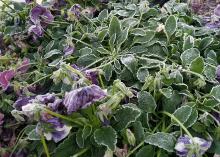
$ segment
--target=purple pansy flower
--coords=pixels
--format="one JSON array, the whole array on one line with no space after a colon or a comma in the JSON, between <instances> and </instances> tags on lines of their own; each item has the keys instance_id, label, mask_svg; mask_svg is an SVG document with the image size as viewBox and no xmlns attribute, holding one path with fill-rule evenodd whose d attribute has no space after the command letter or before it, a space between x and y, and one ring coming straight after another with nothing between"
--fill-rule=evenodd
<instances>
[{"instance_id":1,"label":"purple pansy flower","mask_svg":"<svg viewBox=\"0 0 220 157\"><path fill-rule=\"evenodd\" d=\"M4 114L0 113L0 124L1 126L4 122Z\"/></svg>"},{"instance_id":2,"label":"purple pansy flower","mask_svg":"<svg viewBox=\"0 0 220 157\"><path fill-rule=\"evenodd\" d=\"M22 63L21 65L17 70L17 71L22 73L26 73L30 67L30 59L26 58L25 58Z\"/></svg>"},{"instance_id":3,"label":"purple pansy flower","mask_svg":"<svg viewBox=\"0 0 220 157\"><path fill-rule=\"evenodd\" d=\"M24 106L28 104L31 100L35 98L35 96L25 97L24 96L19 98L18 98L14 104L13 103L13 107L17 110L21 110L22 106Z\"/></svg>"},{"instance_id":4,"label":"purple pansy flower","mask_svg":"<svg viewBox=\"0 0 220 157\"><path fill-rule=\"evenodd\" d=\"M69 12L69 18L72 19L76 19L74 18L79 19L81 14L81 9L82 9L80 5L79 4L75 4L70 8L68 14Z\"/></svg>"},{"instance_id":5,"label":"purple pansy flower","mask_svg":"<svg viewBox=\"0 0 220 157\"><path fill-rule=\"evenodd\" d=\"M43 29L41 25L39 24L34 25L30 26L28 30L28 34L33 34L34 36L34 38L41 37L43 36Z\"/></svg>"},{"instance_id":6,"label":"purple pansy flower","mask_svg":"<svg viewBox=\"0 0 220 157\"><path fill-rule=\"evenodd\" d=\"M220 17L220 4L218 4L216 8L214 10L214 15Z\"/></svg>"},{"instance_id":7,"label":"purple pansy flower","mask_svg":"<svg viewBox=\"0 0 220 157\"><path fill-rule=\"evenodd\" d=\"M29 4L35 1L33 0L25 0L26 3Z\"/></svg>"},{"instance_id":8,"label":"purple pansy flower","mask_svg":"<svg viewBox=\"0 0 220 157\"><path fill-rule=\"evenodd\" d=\"M61 106L62 106L63 100L61 99L56 99L54 102L50 103L48 103L48 107L52 109L54 111L58 111Z\"/></svg>"},{"instance_id":9,"label":"purple pansy flower","mask_svg":"<svg viewBox=\"0 0 220 157\"><path fill-rule=\"evenodd\" d=\"M39 135L42 131L47 140L52 140L57 143L58 142L62 140L66 137L67 137L70 132L70 131L72 127L66 125L62 123L61 122L58 118L48 118L47 115L45 119L44 117L41 122L37 125L36 131ZM43 124L45 124L50 128L45 129L44 130Z\"/></svg>"},{"instance_id":10,"label":"purple pansy flower","mask_svg":"<svg viewBox=\"0 0 220 157\"><path fill-rule=\"evenodd\" d=\"M49 93L42 95L37 95L35 99L36 100L40 102L41 103L45 104L49 103L53 103L54 102L56 98L54 93L51 94Z\"/></svg>"},{"instance_id":11,"label":"purple pansy flower","mask_svg":"<svg viewBox=\"0 0 220 157\"><path fill-rule=\"evenodd\" d=\"M40 22L40 25L44 28L54 20L54 17L48 9L40 5L35 6L31 11L30 16L31 23L32 21L35 24L39 24Z\"/></svg>"},{"instance_id":12,"label":"purple pansy flower","mask_svg":"<svg viewBox=\"0 0 220 157\"><path fill-rule=\"evenodd\" d=\"M187 157L189 152L194 153L193 156L202 155L211 147L211 143L213 142L209 141L208 141L198 137L194 137L193 139L190 139L190 137L186 135L185 136L179 137L177 142L175 146L176 154L181 157ZM196 154L196 152L198 153L200 154Z\"/></svg>"},{"instance_id":13,"label":"purple pansy flower","mask_svg":"<svg viewBox=\"0 0 220 157\"><path fill-rule=\"evenodd\" d=\"M72 54L75 50L75 49L74 45L66 45L63 50L64 54L64 56L68 56Z\"/></svg>"},{"instance_id":14,"label":"purple pansy flower","mask_svg":"<svg viewBox=\"0 0 220 157\"><path fill-rule=\"evenodd\" d=\"M55 9L59 9L65 6L66 6L67 2L64 0L54 0L53 3L52 7Z\"/></svg>"},{"instance_id":15,"label":"purple pansy flower","mask_svg":"<svg viewBox=\"0 0 220 157\"><path fill-rule=\"evenodd\" d=\"M10 83L10 81L15 75L15 71L13 70L5 70L7 71L0 72L0 85L2 86L3 90L5 90L9 87Z\"/></svg>"},{"instance_id":16,"label":"purple pansy flower","mask_svg":"<svg viewBox=\"0 0 220 157\"><path fill-rule=\"evenodd\" d=\"M70 114L73 112L77 111L77 110L86 108L92 104L106 97L106 93L98 86L96 85L92 85L90 86L84 87L77 89L74 90L66 94L64 100L64 104L67 109L68 113Z\"/></svg>"},{"instance_id":17,"label":"purple pansy flower","mask_svg":"<svg viewBox=\"0 0 220 157\"><path fill-rule=\"evenodd\" d=\"M193 12L197 13L201 8L203 4L203 1L201 0L190 0L189 3Z\"/></svg>"}]
</instances>

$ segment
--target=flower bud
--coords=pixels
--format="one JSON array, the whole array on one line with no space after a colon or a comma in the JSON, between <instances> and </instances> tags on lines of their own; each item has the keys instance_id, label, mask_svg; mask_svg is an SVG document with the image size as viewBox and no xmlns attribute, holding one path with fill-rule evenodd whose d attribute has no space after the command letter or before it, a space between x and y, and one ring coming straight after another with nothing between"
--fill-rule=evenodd
<instances>
[{"instance_id":1,"label":"flower bud","mask_svg":"<svg viewBox=\"0 0 220 157\"><path fill-rule=\"evenodd\" d=\"M131 131L130 129L126 129L126 137L128 141L129 144L133 146L135 145L136 141L136 139L134 135Z\"/></svg>"}]
</instances>

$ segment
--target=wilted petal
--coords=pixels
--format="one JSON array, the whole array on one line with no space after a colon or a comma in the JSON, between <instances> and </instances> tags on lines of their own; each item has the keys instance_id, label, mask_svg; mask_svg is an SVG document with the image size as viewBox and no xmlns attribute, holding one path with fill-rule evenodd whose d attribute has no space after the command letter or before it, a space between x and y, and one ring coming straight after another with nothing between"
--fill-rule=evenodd
<instances>
[{"instance_id":1,"label":"wilted petal","mask_svg":"<svg viewBox=\"0 0 220 157\"><path fill-rule=\"evenodd\" d=\"M98 86L94 85L90 85L92 86L83 87L72 91L66 94L64 100L64 104L67 109L68 113L71 113L76 111L80 109L86 108L91 105L91 104L100 100L106 97L106 93Z\"/></svg>"},{"instance_id":2,"label":"wilted petal","mask_svg":"<svg viewBox=\"0 0 220 157\"><path fill-rule=\"evenodd\" d=\"M96 70L85 70L84 72L87 79L91 81L92 81L93 84L98 85L98 71Z\"/></svg>"},{"instance_id":3,"label":"wilted petal","mask_svg":"<svg viewBox=\"0 0 220 157\"><path fill-rule=\"evenodd\" d=\"M18 98L14 104L13 103L13 107L17 110L21 110L21 107L27 105L30 101L31 100L35 98L36 97L33 96L29 97L22 97Z\"/></svg>"},{"instance_id":4,"label":"wilted petal","mask_svg":"<svg viewBox=\"0 0 220 157\"><path fill-rule=\"evenodd\" d=\"M219 18L220 16L220 4L218 4L216 8L214 10L214 15L218 16Z\"/></svg>"},{"instance_id":5,"label":"wilted petal","mask_svg":"<svg viewBox=\"0 0 220 157\"><path fill-rule=\"evenodd\" d=\"M36 96L36 100L37 100L41 103L45 104L49 103L53 103L55 100L56 99L55 94L51 93L53 94L48 93L47 94L41 95Z\"/></svg>"},{"instance_id":6,"label":"wilted petal","mask_svg":"<svg viewBox=\"0 0 220 157\"><path fill-rule=\"evenodd\" d=\"M69 10L69 18L72 19L73 18L74 19L75 18L79 19L81 13L81 9L82 9L80 5L78 4L76 4L72 6Z\"/></svg>"},{"instance_id":7,"label":"wilted petal","mask_svg":"<svg viewBox=\"0 0 220 157\"><path fill-rule=\"evenodd\" d=\"M26 105L21 107L22 109L23 114L30 118L33 118L35 114L39 112L44 106L45 105L34 103L29 103Z\"/></svg>"},{"instance_id":8,"label":"wilted petal","mask_svg":"<svg viewBox=\"0 0 220 157\"><path fill-rule=\"evenodd\" d=\"M48 106L49 107L54 111L57 111L62 104L63 100L61 99L56 99L53 103L49 103Z\"/></svg>"},{"instance_id":9,"label":"wilted petal","mask_svg":"<svg viewBox=\"0 0 220 157\"><path fill-rule=\"evenodd\" d=\"M25 58L22 63L22 64L17 70L17 71L22 73L26 73L30 67L30 59L26 58Z\"/></svg>"},{"instance_id":10,"label":"wilted petal","mask_svg":"<svg viewBox=\"0 0 220 157\"><path fill-rule=\"evenodd\" d=\"M3 90L6 90L8 88L10 84L10 80L15 76L15 71L13 70L6 70L8 71L0 72L0 85L2 86Z\"/></svg>"},{"instance_id":11,"label":"wilted petal","mask_svg":"<svg viewBox=\"0 0 220 157\"><path fill-rule=\"evenodd\" d=\"M33 25L29 27L28 32L29 34L33 34L32 33L38 37L42 37L43 35L43 29L38 23L37 25Z\"/></svg>"},{"instance_id":12,"label":"wilted petal","mask_svg":"<svg viewBox=\"0 0 220 157\"><path fill-rule=\"evenodd\" d=\"M65 56L69 56L70 55L75 51L75 47L70 45L66 45L68 46L65 46L63 51L65 55Z\"/></svg>"}]
</instances>

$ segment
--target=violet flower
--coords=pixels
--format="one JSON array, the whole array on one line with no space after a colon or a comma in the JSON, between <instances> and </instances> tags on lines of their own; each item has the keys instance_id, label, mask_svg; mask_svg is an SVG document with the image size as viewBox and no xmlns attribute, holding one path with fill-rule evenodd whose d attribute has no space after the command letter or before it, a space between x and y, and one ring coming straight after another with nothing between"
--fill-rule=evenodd
<instances>
[{"instance_id":1,"label":"violet flower","mask_svg":"<svg viewBox=\"0 0 220 157\"><path fill-rule=\"evenodd\" d=\"M197 13L201 8L203 4L203 1L201 0L190 0L189 2L189 6L190 5L193 12Z\"/></svg>"},{"instance_id":2,"label":"violet flower","mask_svg":"<svg viewBox=\"0 0 220 157\"><path fill-rule=\"evenodd\" d=\"M80 18L81 13L81 9L82 9L80 5L78 4L73 5L70 9L69 8L68 15L71 20L78 19Z\"/></svg>"},{"instance_id":3,"label":"violet flower","mask_svg":"<svg viewBox=\"0 0 220 157\"><path fill-rule=\"evenodd\" d=\"M207 141L201 138L195 137L192 139L190 139L190 137L186 135L185 136L179 137L177 142L175 146L176 154L180 157L187 157L189 153L193 153L191 154L196 157L198 155L200 156L204 154L211 146L212 141Z\"/></svg>"},{"instance_id":4,"label":"violet flower","mask_svg":"<svg viewBox=\"0 0 220 157\"><path fill-rule=\"evenodd\" d=\"M63 101L62 99L56 99L54 102L50 103L48 103L48 107L54 111L58 111L59 109L63 104L62 105Z\"/></svg>"},{"instance_id":5,"label":"violet flower","mask_svg":"<svg viewBox=\"0 0 220 157\"><path fill-rule=\"evenodd\" d=\"M26 73L30 67L30 59L26 58L25 58L22 63L22 65L16 70L21 73Z\"/></svg>"},{"instance_id":6,"label":"violet flower","mask_svg":"<svg viewBox=\"0 0 220 157\"><path fill-rule=\"evenodd\" d=\"M4 122L4 114L0 113L0 127Z\"/></svg>"},{"instance_id":7,"label":"violet flower","mask_svg":"<svg viewBox=\"0 0 220 157\"><path fill-rule=\"evenodd\" d=\"M28 97L23 97L25 96L18 98L13 105L13 107L17 110L21 110L22 106L24 106L28 104L31 100L35 98L34 96Z\"/></svg>"},{"instance_id":8,"label":"violet flower","mask_svg":"<svg viewBox=\"0 0 220 157\"><path fill-rule=\"evenodd\" d=\"M10 81L15 75L15 71L13 70L5 70L7 71L0 72L0 85L2 86L3 90L5 90L9 87L10 83Z\"/></svg>"},{"instance_id":9,"label":"violet flower","mask_svg":"<svg viewBox=\"0 0 220 157\"><path fill-rule=\"evenodd\" d=\"M220 17L220 4L218 4L216 8L214 10L214 15L218 17Z\"/></svg>"},{"instance_id":10,"label":"violet flower","mask_svg":"<svg viewBox=\"0 0 220 157\"><path fill-rule=\"evenodd\" d=\"M34 38L41 37L43 36L43 29L41 25L37 24L35 25L33 25L29 27L28 32L29 35L32 34L34 35Z\"/></svg>"},{"instance_id":11,"label":"violet flower","mask_svg":"<svg viewBox=\"0 0 220 157\"><path fill-rule=\"evenodd\" d=\"M25 0L26 3L29 4L34 2L34 0Z\"/></svg>"},{"instance_id":12,"label":"violet flower","mask_svg":"<svg viewBox=\"0 0 220 157\"><path fill-rule=\"evenodd\" d=\"M52 94L49 93L42 95L37 95L35 99L36 100L43 104L52 103L54 102L56 98L55 95L56 94Z\"/></svg>"},{"instance_id":13,"label":"violet flower","mask_svg":"<svg viewBox=\"0 0 220 157\"><path fill-rule=\"evenodd\" d=\"M66 6L67 2L64 0L54 0L52 6L53 8L58 10L63 7Z\"/></svg>"},{"instance_id":14,"label":"violet flower","mask_svg":"<svg viewBox=\"0 0 220 157\"><path fill-rule=\"evenodd\" d=\"M70 92L65 95L64 102L63 102L65 107L67 108L67 112L70 114L73 112L80 110L78 109L82 109L86 108L92 104L106 97L106 94L99 86L93 85L89 86L76 89Z\"/></svg>"},{"instance_id":15,"label":"violet flower","mask_svg":"<svg viewBox=\"0 0 220 157\"><path fill-rule=\"evenodd\" d=\"M72 127L66 125L60 122L61 121L57 118L44 118L43 117L42 122L38 123L36 130L37 133L39 134L43 133L47 140L52 140L56 143L62 140L66 137L67 137L70 132L70 131ZM48 126L46 128L45 130L44 124Z\"/></svg>"},{"instance_id":16,"label":"violet flower","mask_svg":"<svg viewBox=\"0 0 220 157\"><path fill-rule=\"evenodd\" d=\"M75 50L75 47L70 45L66 45L63 50L64 54L64 56L68 56L72 54Z\"/></svg>"},{"instance_id":17,"label":"violet flower","mask_svg":"<svg viewBox=\"0 0 220 157\"><path fill-rule=\"evenodd\" d=\"M54 17L48 9L40 5L35 6L32 10L31 9L30 16L31 23L32 21L34 25L35 23L35 25L40 23L40 24L43 28L47 27L47 25L51 23L52 21L53 23Z\"/></svg>"}]
</instances>

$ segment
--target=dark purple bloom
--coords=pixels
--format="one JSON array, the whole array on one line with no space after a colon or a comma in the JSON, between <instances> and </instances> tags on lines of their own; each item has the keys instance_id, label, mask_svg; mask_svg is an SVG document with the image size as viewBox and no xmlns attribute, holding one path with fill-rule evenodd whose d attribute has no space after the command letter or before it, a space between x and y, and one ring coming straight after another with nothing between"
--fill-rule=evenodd
<instances>
[{"instance_id":1,"label":"dark purple bloom","mask_svg":"<svg viewBox=\"0 0 220 157\"><path fill-rule=\"evenodd\" d=\"M84 72L87 79L93 82L91 83L97 85L98 85L98 78L97 80L98 76L98 71L96 70L85 70Z\"/></svg>"},{"instance_id":2,"label":"dark purple bloom","mask_svg":"<svg viewBox=\"0 0 220 157\"><path fill-rule=\"evenodd\" d=\"M53 103L55 100L56 99L55 94L54 94L46 93L48 94L41 95L37 95L35 99L41 103L45 104L49 103Z\"/></svg>"},{"instance_id":3,"label":"dark purple bloom","mask_svg":"<svg viewBox=\"0 0 220 157\"><path fill-rule=\"evenodd\" d=\"M35 38L40 37L44 36L43 35L43 27L42 29L41 25L38 24L30 26L28 30L28 34L33 34Z\"/></svg>"},{"instance_id":4,"label":"dark purple bloom","mask_svg":"<svg viewBox=\"0 0 220 157\"><path fill-rule=\"evenodd\" d=\"M203 139L198 137L194 137L193 139L190 139L190 137L186 135L185 136L179 137L179 138L175 146L175 149L178 156L183 157L187 157L189 152L195 153L192 155L196 157L197 155L201 156L202 155L211 147L211 143L213 143L211 141L207 141ZM196 150L199 150L198 154L196 154Z\"/></svg>"},{"instance_id":5,"label":"dark purple bloom","mask_svg":"<svg viewBox=\"0 0 220 157\"><path fill-rule=\"evenodd\" d=\"M214 15L220 17L220 4L218 4L216 8L214 10Z\"/></svg>"},{"instance_id":6,"label":"dark purple bloom","mask_svg":"<svg viewBox=\"0 0 220 157\"><path fill-rule=\"evenodd\" d=\"M1 126L4 122L4 114L0 113L0 124Z\"/></svg>"},{"instance_id":7,"label":"dark purple bloom","mask_svg":"<svg viewBox=\"0 0 220 157\"><path fill-rule=\"evenodd\" d=\"M69 10L69 16L72 20L72 18L74 19L76 19L74 18L79 19L81 14L81 9L82 9L80 5L78 4L76 4L72 6Z\"/></svg>"},{"instance_id":8,"label":"dark purple bloom","mask_svg":"<svg viewBox=\"0 0 220 157\"><path fill-rule=\"evenodd\" d=\"M58 10L63 7L66 6L67 2L64 0L54 0L53 3L52 7L54 8L52 9L58 9Z\"/></svg>"},{"instance_id":9,"label":"dark purple bloom","mask_svg":"<svg viewBox=\"0 0 220 157\"><path fill-rule=\"evenodd\" d=\"M193 12L197 13L201 8L203 4L202 0L191 0L189 1L189 5L190 5Z\"/></svg>"},{"instance_id":10,"label":"dark purple bloom","mask_svg":"<svg viewBox=\"0 0 220 157\"><path fill-rule=\"evenodd\" d=\"M70 45L68 45L64 47L63 51L65 55L65 56L69 56L70 55L75 51L75 47Z\"/></svg>"},{"instance_id":11,"label":"dark purple bloom","mask_svg":"<svg viewBox=\"0 0 220 157\"><path fill-rule=\"evenodd\" d=\"M42 121L39 123L38 124L36 130L37 133L43 132L43 133L47 140L52 140L57 143L58 142L62 140L66 137L67 137L71 129L71 127L66 125L62 123L61 122L58 118L54 118L43 117ZM46 129L42 126L47 125L47 127Z\"/></svg>"},{"instance_id":12,"label":"dark purple bloom","mask_svg":"<svg viewBox=\"0 0 220 157\"><path fill-rule=\"evenodd\" d=\"M34 0L25 0L26 3L29 4L34 2Z\"/></svg>"},{"instance_id":13,"label":"dark purple bloom","mask_svg":"<svg viewBox=\"0 0 220 157\"><path fill-rule=\"evenodd\" d=\"M25 58L22 63L22 65L16 70L21 73L26 73L30 67L30 59L26 58Z\"/></svg>"},{"instance_id":14,"label":"dark purple bloom","mask_svg":"<svg viewBox=\"0 0 220 157\"><path fill-rule=\"evenodd\" d=\"M2 86L3 90L5 90L9 87L10 83L10 81L15 75L15 71L13 70L5 70L7 71L0 72L0 85Z\"/></svg>"},{"instance_id":15,"label":"dark purple bloom","mask_svg":"<svg viewBox=\"0 0 220 157\"><path fill-rule=\"evenodd\" d=\"M217 120L220 122L220 114L216 112L213 112L212 114L216 119Z\"/></svg>"},{"instance_id":16,"label":"dark purple bloom","mask_svg":"<svg viewBox=\"0 0 220 157\"><path fill-rule=\"evenodd\" d=\"M40 24L43 28L47 27L47 25L51 23L52 21L53 23L54 17L48 9L40 5L38 5L36 6L31 10L30 17L31 22L33 22L36 26L36 24Z\"/></svg>"},{"instance_id":17,"label":"dark purple bloom","mask_svg":"<svg viewBox=\"0 0 220 157\"><path fill-rule=\"evenodd\" d=\"M13 103L13 107L17 110L21 110L22 106L23 106L27 105L30 101L31 100L35 98L34 96L28 97L23 97L25 96L18 98L14 104Z\"/></svg>"},{"instance_id":18,"label":"dark purple bloom","mask_svg":"<svg viewBox=\"0 0 220 157\"><path fill-rule=\"evenodd\" d=\"M66 94L64 100L64 104L67 109L68 113L70 114L73 112L77 111L77 110L86 108L92 104L106 97L106 94L99 86L93 85L89 86L76 89Z\"/></svg>"},{"instance_id":19,"label":"dark purple bloom","mask_svg":"<svg viewBox=\"0 0 220 157\"><path fill-rule=\"evenodd\" d=\"M48 106L50 108L54 111L57 111L62 104L63 100L61 99L56 99L53 103L49 103Z\"/></svg>"}]
</instances>

